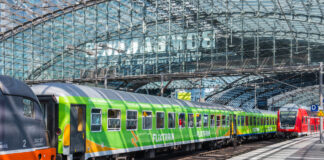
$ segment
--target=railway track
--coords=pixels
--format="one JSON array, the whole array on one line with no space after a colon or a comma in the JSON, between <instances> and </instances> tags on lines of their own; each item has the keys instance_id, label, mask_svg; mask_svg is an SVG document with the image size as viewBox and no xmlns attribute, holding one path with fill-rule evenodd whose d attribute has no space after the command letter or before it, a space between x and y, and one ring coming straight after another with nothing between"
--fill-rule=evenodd
<instances>
[{"instance_id":1,"label":"railway track","mask_svg":"<svg viewBox=\"0 0 324 160\"><path fill-rule=\"evenodd\" d=\"M211 149L205 148L201 150L193 152L180 152L180 151L172 153L165 153L158 155L157 155L156 159L161 160L167 159L172 160L189 160L193 159L204 160L216 160L214 159L220 160L224 160L244 153L264 147L270 145L284 141L286 140L284 139L274 138L274 139L250 141L246 143L244 143L235 147L231 146L225 146L221 148L217 149Z\"/></svg>"}]
</instances>

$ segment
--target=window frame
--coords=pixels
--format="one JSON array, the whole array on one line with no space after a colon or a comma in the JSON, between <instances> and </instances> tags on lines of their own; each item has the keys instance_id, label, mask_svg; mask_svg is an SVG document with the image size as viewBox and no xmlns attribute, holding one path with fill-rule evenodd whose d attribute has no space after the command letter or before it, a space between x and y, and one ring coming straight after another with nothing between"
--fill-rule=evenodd
<instances>
[{"instance_id":1,"label":"window frame","mask_svg":"<svg viewBox=\"0 0 324 160\"><path fill-rule=\"evenodd\" d=\"M226 127L226 115L224 114L222 115L221 116L221 123L222 121L221 125L222 127ZM224 124L223 125L223 123L224 123Z\"/></svg>"},{"instance_id":2,"label":"window frame","mask_svg":"<svg viewBox=\"0 0 324 160\"><path fill-rule=\"evenodd\" d=\"M91 112L90 117L90 131L93 132L101 132L102 130L102 109L100 108L91 108L90 114ZM100 113L94 113L96 114L100 114L100 119L101 117L100 122L100 131L93 131L91 128L92 124L93 126L92 121L92 114L93 116L92 110L94 110L95 109L99 109L100 111ZM98 124L97 126L99 126Z\"/></svg>"},{"instance_id":3,"label":"window frame","mask_svg":"<svg viewBox=\"0 0 324 160\"><path fill-rule=\"evenodd\" d=\"M23 112L22 114L24 118L31 119L35 120L36 118L36 110L35 108L36 104L39 105L34 101L36 100L32 100L32 99L20 96L14 96L10 95L8 95L13 97L11 98L17 98L17 97L22 99L23 108ZM24 102L24 100L27 100L31 102L31 108L32 106L31 110L32 108L31 112L31 116L27 116L26 117L25 112L24 108L25 110L25 106L26 104ZM5 102L9 104L5 104L7 105L10 104L8 105L12 104L9 102ZM17 99L14 100L17 101ZM40 109L40 106L39 107Z\"/></svg>"},{"instance_id":4,"label":"window frame","mask_svg":"<svg viewBox=\"0 0 324 160\"><path fill-rule=\"evenodd\" d=\"M195 124L196 128L202 128L203 125L202 124L201 113L196 113L195 116L196 114L195 118L196 116L196 125ZM197 126L197 124L199 124L197 121L198 121L197 115L201 116L200 117L200 122L200 126Z\"/></svg>"},{"instance_id":5,"label":"window frame","mask_svg":"<svg viewBox=\"0 0 324 160\"><path fill-rule=\"evenodd\" d=\"M178 128L182 129L186 128L186 113L182 112L184 113L179 113L178 116ZM179 120L180 114L184 114L184 120L185 124L184 127L180 127L179 121L180 119Z\"/></svg>"},{"instance_id":6,"label":"window frame","mask_svg":"<svg viewBox=\"0 0 324 160\"><path fill-rule=\"evenodd\" d=\"M126 110L126 123L125 127L127 131L137 131L138 129L138 111L136 110ZM128 117L127 119L128 115L128 111L136 111L136 116L137 114L136 119L136 123L137 121L136 125L136 129L127 129L127 123Z\"/></svg>"},{"instance_id":7,"label":"window frame","mask_svg":"<svg viewBox=\"0 0 324 160\"><path fill-rule=\"evenodd\" d=\"M156 117L156 128L157 130L164 129L165 129L165 112L161 111L158 111L155 113ZM157 116L158 118L157 114L159 113L162 113L164 115L163 120L163 128L158 128L157 125Z\"/></svg>"},{"instance_id":8,"label":"window frame","mask_svg":"<svg viewBox=\"0 0 324 160\"><path fill-rule=\"evenodd\" d=\"M202 124L203 128L209 128L209 114L203 114L203 123L202 121L203 125ZM204 121L205 119L204 120L205 116L207 116L207 125L206 127L204 122L206 121Z\"/></svg>"},{"instance_id":9,"label":"window frame","mask_svg":"<svg viewBox=\"0 0 324 160\"><path fill-rule=\"evenodd\" d=\"M194 113L187 113L188 118L187 122L188 121L188 128L194 128L195 126L195 122ZM189 125L190 123L189 122L189 118L190 116L188 115L192 115L192 122L193 120L192 126Z\"/></svg>"},{"instance_id":10,"label":"window frame","mask_svg":"<svg viewBox=\"0 0 324 160\"><path fill-rule=\"evenodd\" d=\"M231 123L230 117L232 117L228 114L227 116L226 114L226 127L230 127L230 121Z\"/></svg>"},{"instance_id":11,"label":"window frame","mask_svg":"<svg viewBox=\"0 0 324 160\"><path fill-rule=\"evenodd\" d=\"M210 127L215 127L216 125L216 116L213 114L208 115L210 116ZM214 122L212 125L212 115L214 118L213 117Z\"/></svg>"},{"instance_id":12,"label":"window frame","mask_svg":"<svg viewBox=\"0 0 324 160\"><path fill-rule=\"evenodd\" d=\"M153 126L153 112L152 111L144 110L142 112L142 130L152 130ZM151 128L149 129L144 129L144 118L143 120L144 116L143 118L143 112L150 112L151 114Z\"/></svg>"},{"instance_id":13,"label":"window frame","mask_svg":"<svg viewBox=\"0 0 324 160\"><path fill-rule=\"evenodd\" d=\"M167 120L168 122L168 126L167 124L168 128L169 129L175 129L176 127L176 113L174 112L168 112L167 116L168 116ZM170 128L169 125L169 114L174 114L174 128Z\"/></svg>"},{"instance_id":14,"label":"window frame","mask_svg":"<svg viewBox=\"0 0 324 160\"><path fill-rule=\"evenodd\" d=\"M115 109L111 108L107 110L107 130L110 131L120 131L122 127L122 123L121 119L122 113L120 109ZM109 110L116 110L120 111L120 119L119 117L120 122L120 126L118 130L116 129L109 129L109 119L118 119L116 118L109 118Z\"/></svg>"},{"instance_id":15,"label":"window frame","mask_svg":"<svg viewBox=\"0 0 324 160\"><path fill-rule=\"evenodd\" d=\"M222 126L222 115L220 114L219 115L216 115L216 127L221 127ZM217 120L217 118L219 117L219 120ZM217 124L217 122L220 122ZM218 125L219 124L219 125Z\"/></svg>"}]
</instances>

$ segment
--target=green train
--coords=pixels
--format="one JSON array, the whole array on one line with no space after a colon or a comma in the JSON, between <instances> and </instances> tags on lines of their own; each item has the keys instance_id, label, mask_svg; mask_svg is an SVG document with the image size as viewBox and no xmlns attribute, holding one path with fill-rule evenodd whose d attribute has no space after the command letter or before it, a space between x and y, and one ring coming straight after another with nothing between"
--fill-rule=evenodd
<instances>
[{"instance_id":1,"label":"green train","mask_svg":"<svg viewBox=\"0 0 324 160\"><path fill-rule=\"evenodd\" d=\"M31 87L34 92L38 97L41 104L44 110L44 115L51 145L57 148L57 152L58 158L71 159L76 158L81 159L85 159L101 157L110 157L118 155L129 155L140 151L144 151L148 158L154 158L156 150L175 148L181 148L187 151L194 150L204 145L216 146L220 144L228 143L235 138L239 140L252 136L257 136L272 135L276 133L277 116L275 112L262 111L258 110L248 110L215 104L199 103L154 96L77 85L73 84L54 83L36 85Z\"/></svg>"}]
</instances>

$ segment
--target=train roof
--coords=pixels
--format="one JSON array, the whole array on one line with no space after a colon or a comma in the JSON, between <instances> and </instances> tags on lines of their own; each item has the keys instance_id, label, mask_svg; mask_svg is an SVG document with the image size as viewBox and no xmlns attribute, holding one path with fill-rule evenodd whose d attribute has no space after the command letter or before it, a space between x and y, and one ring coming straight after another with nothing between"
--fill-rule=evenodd
<instances>
[{"instance_id":1,"label":"train roof","mask_svg":"<svg viewBox=\"0 0 324 160\"><path fill-rule=\"evenodd\" d=\"M290 108L288 109L293 109L297 110L300 109L304 109L309 111L310 109L310 107L308 107L296 104L290 103L288 104L287 104L281 107L280 110L287 108L287 109Z\"/></svg>"},{"instance_id":2,"label":"train roof","mask_svg":"<svg viewBox=\"0 0 324 160\"><path fill-rule=\"evenodd\" d=\"M240 108L234 107L218 104L202 103L198 102L186 101L175 99L155 96L136 93L133 93L108 89L78 85L74 84L62 83L46 83L44 84L33 85L31 88L36 95L43 95L66 96L78 96L83 97L102 98L116 100L145 103L158 104L164 104L184 106L200 108L216 108L220 110L231 111L244 111Z\"/></svg>"},{"instance_id":3,"label":"train roof","mask_svg":"<svg viewBox=\"0 0 324 160\"><path fill-rule=\"evenodd\" d=\"M3 95L10 95L21 96L33 99L33 100L38 101L37 97L35 95L28 85L21 81L8 76L0 75L0 89Z\"/></svg>"}]
</instances>

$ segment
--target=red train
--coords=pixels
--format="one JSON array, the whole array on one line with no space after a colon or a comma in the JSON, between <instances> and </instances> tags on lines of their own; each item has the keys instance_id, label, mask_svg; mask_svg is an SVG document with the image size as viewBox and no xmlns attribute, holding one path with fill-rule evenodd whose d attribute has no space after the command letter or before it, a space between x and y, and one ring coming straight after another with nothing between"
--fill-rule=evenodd
<instances>
[{"instance_id":1,"label":"red train","mask_svg":"<svg viewBox=\"0 0 324 160\"><path fill-rule=\"evenodd\" d=\"M278 135L286 137L293 137L306 135L310 133L319 132L320 123L320 119L321 118L317 117L317 112L311 112L309 107L301 106L294 104L288 104L280 108L278 112L278 118L277 127Z\"/></svg>"}]
</instances>

